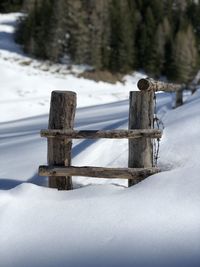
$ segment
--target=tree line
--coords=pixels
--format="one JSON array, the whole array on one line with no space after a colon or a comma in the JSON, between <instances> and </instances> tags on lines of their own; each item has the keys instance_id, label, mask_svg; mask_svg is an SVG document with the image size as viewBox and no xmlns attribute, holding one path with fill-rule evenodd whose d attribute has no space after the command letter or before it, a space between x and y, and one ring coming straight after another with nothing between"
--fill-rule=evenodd
<instances>
[{"instance_id":1,"label":"tree line","mask_svg":"<svg viewBox=\"0 0 200 267\"><path fill-rule=\"evenodd\" d=\"M115 73L116 72L127 73L133 70L143 70L149 75L156 77L163 75L174 81L181 82L188 82L192 79L200 64L200 1L188 0L93 0L25 0L24 4L28 10L28 15L20 22L18 30L17 39L23 46L25 51L37 57L51 60L57 62L71 62L77 64L87 64L92 66L98 70L108 70Z\"/></svg>"},{"instance_id":2,"label":"tree line","mask_svg":"<svg viewBox=\"0 0 200 267\"><path fill-rule=\"evenodd\" d=\"M0 13L16 12L17 11L21 10L21 9L23 5L23 0L0 0Z\"/></svg>"}]
</instances>

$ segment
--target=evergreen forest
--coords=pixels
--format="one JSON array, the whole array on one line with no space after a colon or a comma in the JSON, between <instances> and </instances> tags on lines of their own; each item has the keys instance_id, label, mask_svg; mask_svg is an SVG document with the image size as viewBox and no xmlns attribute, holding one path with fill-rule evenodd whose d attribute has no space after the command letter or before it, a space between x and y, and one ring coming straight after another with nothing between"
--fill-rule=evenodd
<instances>
[{"instance_id":1,"label":"evergreen forest","mask_svg":"<svg viewBox=\"0 0 200 267\"><path fill-rule=\"evenodd\" d=\"M57 62L81 64L87 64L94 67L97 70L107 70L113 73L126 73L136 70L143 70L150 76L155 77L166 76L169 80L177 82L187 82L191 81L200 65L200 1L188 0L72 0L24 0L23 6L28 13L20 22L17 34L17 41L22 44L25 51L30 54L36 57Z\"/></svg>"},{"instance_id":2,"label":"evergreen forest","mask_svg":"<svg viewBox=\"0 0 200 267\"><path fill-rule=\"evenodd\" d=\"M0 0L0 13L4 13L13 12L20 11L23 6L23 0Z\"/></svg>"}]
</instances>

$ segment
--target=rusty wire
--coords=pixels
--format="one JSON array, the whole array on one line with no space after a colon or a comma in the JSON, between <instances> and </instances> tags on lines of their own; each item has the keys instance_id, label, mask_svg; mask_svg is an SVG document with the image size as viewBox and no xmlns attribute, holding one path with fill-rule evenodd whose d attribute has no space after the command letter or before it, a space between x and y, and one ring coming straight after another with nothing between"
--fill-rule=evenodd
<instances>
[{"instance_id":1,"label":"rusty wire","mask_svg":"<svg viewBox=\"0 0 200 267\"><path fill-rule=\"evenodd\" d=\"M153 129L161 129L161 125L162 127L163 130L164 128L164 124L162 120L158 118L157 113L157 101L156 94L154 91L154 112L153 125ZM160 147L160 138L156 138L158 139L154 139L153 144L153 155L154 167L157 167L159 157Z\"/></svg>"}]
</instances>

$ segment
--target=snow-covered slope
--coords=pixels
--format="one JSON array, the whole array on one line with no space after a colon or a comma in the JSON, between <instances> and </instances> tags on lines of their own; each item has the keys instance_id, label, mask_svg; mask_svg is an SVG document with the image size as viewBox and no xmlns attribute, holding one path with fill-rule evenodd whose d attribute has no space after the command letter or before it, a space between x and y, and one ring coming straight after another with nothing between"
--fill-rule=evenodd
<instances>
[{"instance_id":1,"label":"snow-covered slope","mask_svg":"<svg viewBox=\"0 0 200 267\"><path fill-rule=\"evenodd\" d=\"M68 90L77 92L78 98L78 107L85 107L93 105L102 104L123 100L128 98L129 90L136 90L136 81L143 76L139 73L134 73L133 76L124 77L126 82L125 86L119 82L115 85L102 82L96 82L82 78L78 78L71 74L71 72L78 73L81 71L75 66L68 70L66 66L60 64L52 65L48 62L37 61L22 54L20 47L15 44L13 38L13 27L19 14L12 14L8 15L0 15L0 60L1 82L1 91L0 122L13 120L48 113L50 96L52 90Z\"/></svg>"},{"instance_id":2,"label":"snow-covered slope","mask_svg":"<svg viewBox=\"0 0 200 267\"><path fill-rule=\"evenodd\" d=\"M110 85L102 82L98 83L79 78L64 71L64 66L52 65L46 72L47 63L28 58L13 41L13 28L19 14L0 15L0 88L1 92L0 109L0 248L0 266L11 267L108 266L138 266L143 264L147 266L194 266L200 263L199 251L200 247L200 167L199 163L200 151L200 144L199 140L200 124L199 108L200 104L200 91L196 92L193 96L187 95L185 105L175 110L172 109L172 96L168 94L158 94L158 112L165 125L164 136L161 143L159 165L164 171L151 177L131 188L126 188L127 182L119 180L102 180L76 177L72 179L77 189L69 192L60 192L44 187L47 181L37 175L38 166L46 163L46 141L39 137L39 130L47 127L50 95L52 90L61 89L76 91L78 96L78 105L75 128L80 129L98 129L127 128L128 108L128 92L136 89L136 83L142 75L137 73L125 78L125 84ZM73 152L73 165L87 165L127 167L127 141L106 140L92 141L74 141Z\"/></svg>"}]
</instances>

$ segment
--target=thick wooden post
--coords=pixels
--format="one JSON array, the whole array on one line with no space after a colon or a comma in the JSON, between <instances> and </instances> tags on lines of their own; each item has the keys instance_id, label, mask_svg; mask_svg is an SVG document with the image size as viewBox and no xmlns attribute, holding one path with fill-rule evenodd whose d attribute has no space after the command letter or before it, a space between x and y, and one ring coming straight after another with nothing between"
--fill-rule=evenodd
<instances>
[{"instance_id":1,"label":"thick wooden post","mask_svg":"<svg viewBox=\"0 0 200 267\"><path fill-rule=\"evenodd\" d=\"M176 108L183 105L183 90L179 90L181 91L177 91L176 94L176 99L175 108Z\"/></svg>"},{"instance_id":2,"label":"thick wooden post","mask_svg":"<svg viewBox=\"0 0 200 267\"><path fill-rule=\"evenodd\" d=\"M146 91L134 91L130 93L130 98L129 121L129 129L153 129L153 124L154 109L153 96L154 94L151 90L150 92ZM145 168L153 166L153 144L151 138L142 138L137 140L131 139L129 141L129 160L128 164L129 168ZM137 183L136 181L129 180L129 187Z\"/></svg>"},{"instance_id":3,"label":"thick wooden post","mask_svg":"<svg viewBox=\"0 0 200 267\"><path fill-rule=\"evenodd\" d=\"M73 129L74 121L76 106L76 93L68 91L53 91L51 97L51 102L49 120L49 124L48 128L53 129L68 130ZM48 165L51 166L55 165L58 166L71 166L71 156L72 140L65 137L56 139L48 138ZM62 177L51 176L49 179L49 187L53 188L57 188L59 190L68 190L72 189L72 181L71 177Z\"/></svg>"}]
</instances>

